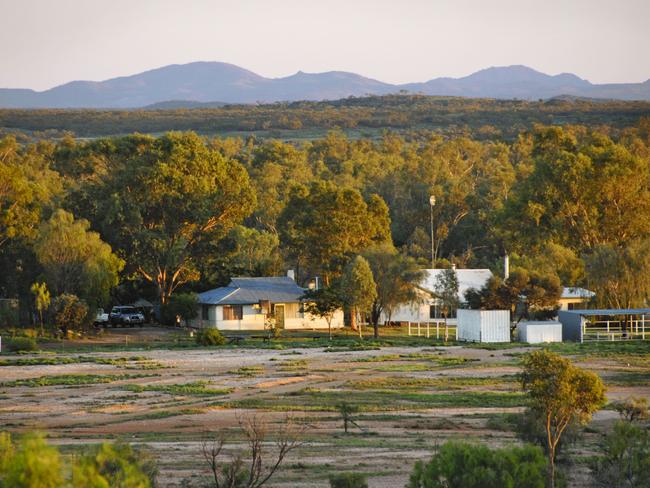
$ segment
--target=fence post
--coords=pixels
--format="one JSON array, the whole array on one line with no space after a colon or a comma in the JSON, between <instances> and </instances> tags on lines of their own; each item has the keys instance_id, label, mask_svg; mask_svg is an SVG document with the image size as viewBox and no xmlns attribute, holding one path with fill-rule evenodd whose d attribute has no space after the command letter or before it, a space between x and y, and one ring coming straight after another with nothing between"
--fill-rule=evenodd
<instances>
[{"instance_id":1,"label":"fence post","mask_svg":"<svg viewBox=\"0 0 650 488\"><path fill-rule=\"evenodd\" d=\"M427 326L426 327L426 337L428 338L430 337L430 333L429 329L430 323L428 322L426 322Z\"/></svg>"},{"instance_id":2,"label":"fence post","mask_svg":"<svg viewBox=\"0 0 650 488\"><path fill-rule=\"evenodd\" d=\"M440 322L436 321L436 339L439 339L439 323Z\"/></svg>"},{"instance_id":3,"label":"fence post","mask_svg":"<svg viewBox=\"0 0 650 488\"><path fill-rule=\"evenodd\" d=\"M419 338L420 336L420 330L421 322L418 321L417 326L417 334Z\"/></svg>"},{"instance_id":4,"label":"fence post","mask_svg":"<svg viewBox=\"0 0 650 488\"><path fill-rule=\"evenodd\" d=\"M411 323L409 320L408 325L408 336L411 336Z\"/></svg>"},{"instance_id":5,"label":"fence post","mask_svg":"<svg viewBox=\"0 0 650 488\"><path fill-rule=\"evenodd\" d=\"M645 315L641 315L641 339L645 340Z\"/></svg>"}]
</instances>

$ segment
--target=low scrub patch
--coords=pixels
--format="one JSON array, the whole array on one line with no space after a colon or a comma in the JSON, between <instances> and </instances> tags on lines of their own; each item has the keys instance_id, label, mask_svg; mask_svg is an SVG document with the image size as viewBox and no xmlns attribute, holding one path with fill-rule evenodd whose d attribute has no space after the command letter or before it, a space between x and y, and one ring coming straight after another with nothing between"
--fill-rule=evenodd
<instances>
[{"instance_id":1,"label":"low scrub patch","mask_svg":"<svg viewBox=\"0 0 650 488\"><path fill-rule=\"evenodd\" d=\"M347 386L353 389L368 390L396 389L409 390L419 390L429 388L448 390L454 390L461 389L468 386L489 387L507 387L517 382L517 378L513 376L505 377L449 377L427 378L403 377L378 377L355 381L348 382Z\"/></svg>"},{"instance_id":2,"label":"low scrub patch","mask_svg":"<svg viewBox=\"0 0 650 488\"><path fill-rule=\"evenodd\" d=\"M223 335L218 329L214 328L210 328L208 329L203 329L198 332L196 336L196 341L198 345L205 346L220 346L226 344L226 339Z\"/></svg>"},{"instance_id":3,"label":"low scrub patch","mask_svg":"<svg viewBox=\"0 0 650 488\"><path fill-rule=\"evenodd\" d=\"M264 366L249 366L241 367L235 370L228 371L228 374L232 374L242 376L248 377L252 377L264 374L265 370Z\"/></svg>"},{"instance_id":4,"label":"low scrub patch","mask_svg":"<svg viewBox=\"0 0 650 488\"><path fill-rule=\"evenodd\" d=\"M157 376L155 375L105 375L83 374L71 374L67 375L61 375L43 376L35 378L17 380L1 383L0 386L5 387L32 387L55 386L86 385L93 384L109 383L117 381L127 380L146 377Z\"/></svg>"},{"instance_id":5,"label":"low scrub patch","mask_svg":"<svg viewBox=\"0 0 650 488\"><path fill-rule=\"evenodd\" d=\"M3 339L3 350L8 352L12 352L35 351L37 348L37 344L35 339L31 337L17 337L13 338Z\"/></svg>"},{"instance_id":6,"label":"low scrub patch","mask_svg":"<svg viewBox=\"0 0 650 488\"><path fill-rule=\"evenodd\" d=\"M208 381L199 381L183 384L171 384L149 385L125 385L124 389L130 391L138 393L150 391L164 393L181 396L187 395L196 396L201 396L224 395L232 392L232 388L210 388Z\"/></svg>"}]
</instances>

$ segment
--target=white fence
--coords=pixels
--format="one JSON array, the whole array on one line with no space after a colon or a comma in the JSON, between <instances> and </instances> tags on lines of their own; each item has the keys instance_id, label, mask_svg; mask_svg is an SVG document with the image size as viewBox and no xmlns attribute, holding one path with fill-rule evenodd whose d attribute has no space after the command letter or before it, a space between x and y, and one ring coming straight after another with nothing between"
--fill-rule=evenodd
<instances>
[{"instance_id":1,"label":"white fence","mask_svg":"<svg viewBox=\"0 0 650 488\"><path fill-rule=\"evenodd\" d=\"M444 322L437 321L433 322L408 322L408 335L412 336L441 339L448 341L452 340L455 341L457 337L457 330L456 325L448 324L446 327Z\"/></svg>"},{"instance_id":2,"label":"white fence","mask_svg":"<svg viewBox=\"0 0 650 488\"><path fill-rule=\"evenodd\" d=\"M586 321L583 326L582 337L582 341L608 341L631 340L643 340L650 339L650 320L646 320L645 315L639 319L618 320Z\"/></svg>"}]
</instances>

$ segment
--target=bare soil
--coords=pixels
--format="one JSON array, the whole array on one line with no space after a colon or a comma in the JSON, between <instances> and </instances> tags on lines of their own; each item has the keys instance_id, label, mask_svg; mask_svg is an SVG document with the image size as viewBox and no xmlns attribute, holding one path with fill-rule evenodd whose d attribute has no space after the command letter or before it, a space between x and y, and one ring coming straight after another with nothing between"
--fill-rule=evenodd
<instances>
[{"instance_id":1,"label":"bare soil","mask_svg":"<svg viewBox=\"0 0 650 488\"><path fill-rule=\"evenodd\" d=\"M415 461L429 459L436 446L449 439L483 442L502 447L518 442L513 432L487 421L500 414L521 412L522 404L500 404L501 396L481 402L481 394L516 395L520 390L515 376L520 370L518 356L531 348L492 350L458 347L393 347L376 350L327 352L321 348L276 350L262 349L159 349L143 351L92 352L5 356L0 359L80 357L112 359L136 357L121 364L74 363L70 364L0 367L0 425L14 433L36 429L49 433L51 441L71 449L84 444L119 438L145 447L157 458L161 472L160 487L200 486L207 472L201 453L201 442L222 433L228 437L228 451L234 452L245 447L239 421L254 414L267 420L272 431L290 416L305 424L304 444L291 454L269 486L280 487L328 487L328 474L345 471L366 472L371 488L404 487ZM58 375L130 375L107 383L39 386L12 386L7 382ZM614 373L647 371L644 366L629 364L619 359L579 358L580 365L606 376ZM613 411L603 410L596 415L588 433L574 448L578 454L591 451L599 436L617 417ZM607 392L610 400L636 396L650 397L650 385L611 384ZM345 435L336 405L342 401L357 405L356 425ZM591 486L587 468L578 464L569 468L571 486ZM169 386L189 384L203 384L208 390L225 390L225 394L202 394L172 390ZM109 333L97 343L116 343L115 336L163 334L135 329ZM462 358L468 361L452 365L436 362L436 358ZM426 382L411 388L403 385L405 380L421 380ZM438 395L446 395L445 403L436 404ZM381 386L364 386L369 379ZM476 383L467 384L467 379L477 379Z\"/></svg>"}]
</instances>

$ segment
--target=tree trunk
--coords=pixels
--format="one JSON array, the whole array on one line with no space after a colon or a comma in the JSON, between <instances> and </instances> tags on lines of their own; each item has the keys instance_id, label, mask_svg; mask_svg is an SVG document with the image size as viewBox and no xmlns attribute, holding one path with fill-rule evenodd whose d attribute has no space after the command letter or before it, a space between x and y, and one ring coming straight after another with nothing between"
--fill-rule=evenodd
<instances>
[{"instance_id":1,"label":"tree trunk","mask_svg":"<svg viewBox=\"0 0 650 488\"><path fill-rule=\"evenodd\" d=\"M555 488L555 467L554 463L556 442L555 444L552 438L551 427L551 418L550 414L547 414L546 423L547 440L549 461L549 484L551 488Z\"/></svg>"},{"instance_id":2,"label":"tree trunk","mask_svg":"<svg viewBox=\"0 0 650 488\"><path fill-rule=\"evenodd\" d=\"M374 339L378 339L379 335L378 323L381 315L381 309L382 308L373 306L372 310L371 311L371 319L373 326L373 333Z\"/></svg>"},{"instance_id":3,"label":"tree trunk","mask_svg":"<svg viewBox=\"0 0 650 488\"><path fill-rule=\"evenodd\" d=\"M354 307L353 306L350 310L350 325L352 330L357 331L357 322L356 311Z\"/></svg>"},{"instance_id":4,"label":"tree trunk","mask_svg":"<svg viewBox=\"0 0 650 488\"><path fill-rule=\"evenodd\" d=\"M555 457L554 453L554 449L550 450L549 451L549 480L550 486L551 488L555 488L555 470L554 457Z\"/></svg>"},{"instance_id":5,"label":"tree trunk","mask_svg":"<svg viewBox=\"0 0 650 488\"><path fill-rule=\"evenodd\" d=\"M362 326L363 326L361 318L361 314L359 314L358 321L358 325L359 337L361 341L363 338ZM356 311L355 312L356 314Z\"/></svg>"}]
</instances>

